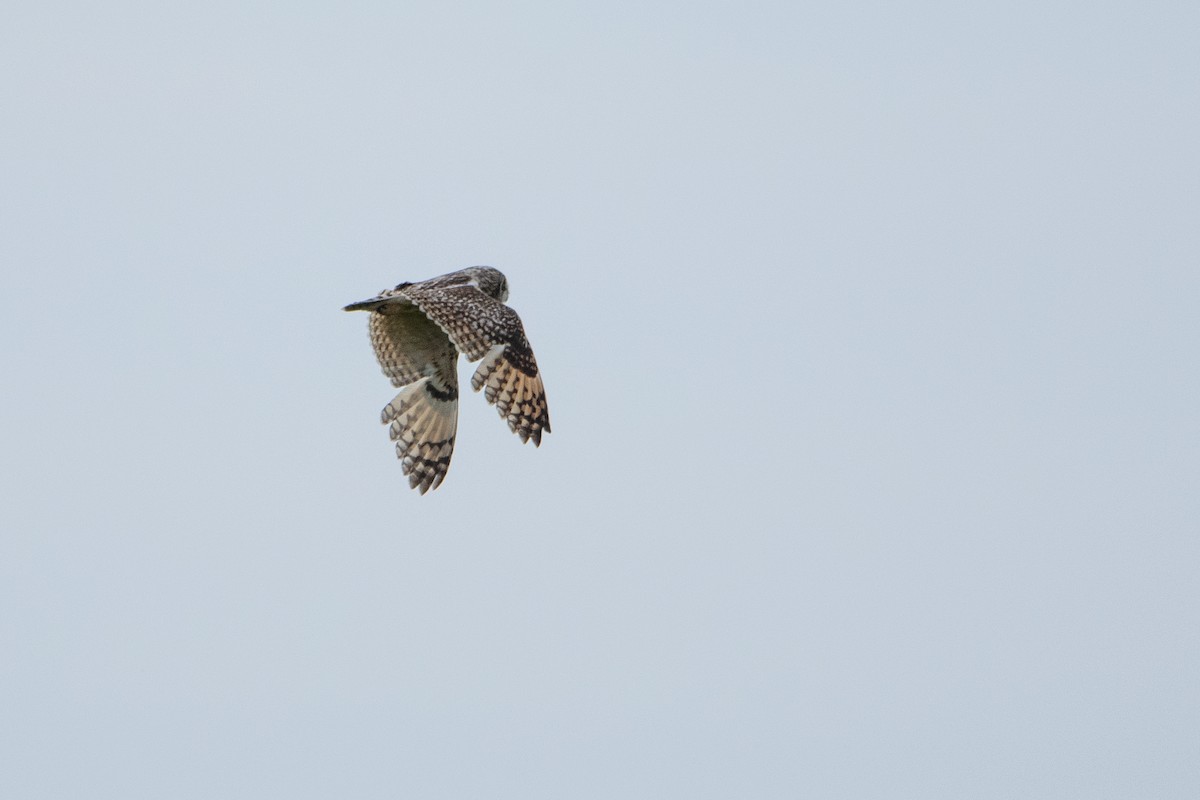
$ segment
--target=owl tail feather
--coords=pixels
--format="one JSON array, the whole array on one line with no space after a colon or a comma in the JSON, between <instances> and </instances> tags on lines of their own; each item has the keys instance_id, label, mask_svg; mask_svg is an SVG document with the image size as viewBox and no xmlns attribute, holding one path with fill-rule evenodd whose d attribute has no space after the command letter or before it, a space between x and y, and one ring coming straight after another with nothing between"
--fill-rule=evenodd
<instances>
[{"instance_id":1,"label":"owl tail feather","mask_svg":"<svg viewBox=\"0 0 1200 800\"><path fill-rule=\"evenodd\" d=\"M369 300L361 301L344 306L343 311L356 311L360 310L367 311L373 311L387 302L387 298L376 298Z\"/></svg>"}]
</instances>

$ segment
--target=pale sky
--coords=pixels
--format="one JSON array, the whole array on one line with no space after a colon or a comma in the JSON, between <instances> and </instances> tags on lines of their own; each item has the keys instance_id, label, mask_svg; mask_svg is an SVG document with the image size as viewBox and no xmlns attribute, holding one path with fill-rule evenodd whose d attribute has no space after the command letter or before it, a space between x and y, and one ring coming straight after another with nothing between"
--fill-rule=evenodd
<instances>
[{"instance_id":1,"label":"pale sky","mask_svg":"<svg viewBox=\"0 0 1200 800\"><path fill-rule=\"evenodd\" d=\"M17 3L0 14L0 342L6 382L0 462L0 796L15 798L1048 798L1200 797L1200 155L1200 7L1193 3L656 3L612 5L515 3ZM553 428L540 449L522 445L478 394L463 395L456 455L444 486L423 497L409 490L377 413L395 393L372 358L364 317L339 310L386 287L475 264L503 269L545 378Z\"/></svg>"}]
</instances>

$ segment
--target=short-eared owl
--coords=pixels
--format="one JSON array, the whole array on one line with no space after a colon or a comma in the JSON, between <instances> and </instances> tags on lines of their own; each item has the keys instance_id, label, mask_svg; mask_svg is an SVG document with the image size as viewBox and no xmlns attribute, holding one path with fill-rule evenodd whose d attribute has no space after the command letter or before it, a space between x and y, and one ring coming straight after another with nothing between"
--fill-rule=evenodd
<instances>
[{"instance_id":1,"label":"short-eared owl","mask_svg":"<svg viewBox=\"0 0 1200 800\"><path fill-rule=\"evenodd\" d=\"M543 432L550 432L546 399L541 376L518 314L505 305L509 289L504 275L492 267L475 266L417 283L403 283L371 299L345 306L346 311L368 310L370 338L383 372L400 391L381 413L411 486L423 493L441 485L449 465L455 441L458 401L457 356L460 352L470 361L484 360L470 380L474 390L484 389L487 402L495 404L511 430L525 442L531 439L538 446Z\"/></svg>"}]
</instances>

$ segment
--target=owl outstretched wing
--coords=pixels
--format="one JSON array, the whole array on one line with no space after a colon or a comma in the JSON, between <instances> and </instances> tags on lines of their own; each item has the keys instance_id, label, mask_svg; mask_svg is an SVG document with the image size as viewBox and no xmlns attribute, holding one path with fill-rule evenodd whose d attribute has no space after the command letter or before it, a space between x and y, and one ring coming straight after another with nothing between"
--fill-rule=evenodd
<instances>
[{"instance_id":1,"label":"owl outstretched wing","mask_svg":"<svg viewBox=\"0 0 1200 800\"><path fill-rule=\"evenodd\" d=\"M382 412L382 422L388 425L390 438L396 442L396 452L411 486L423 493L440 485L446 475L454 448L458 407L457 352L447 334L404 297L396 296L376 305L369 319L369 332L376 356L385 375L401 390Z\"/></svg>"},{"instance_id":2,"label":"owl outstretched wing","mask_svg":"<svg viewBox=\"0 0 1200 800\"><path fill-rule=\"evenodd\" d=\"M538 446L543 432L550 432L547 403L542 379L519 316L505 304L485 293L472 283L452 283L436 280L399 286L394 291L408 298L447 335L455 347L470 361L484 360L472 377L472 388L476 391L482 389L488 402L495 405L510 429L525 442L531 440Z\"/></svg>"}]
</instances>

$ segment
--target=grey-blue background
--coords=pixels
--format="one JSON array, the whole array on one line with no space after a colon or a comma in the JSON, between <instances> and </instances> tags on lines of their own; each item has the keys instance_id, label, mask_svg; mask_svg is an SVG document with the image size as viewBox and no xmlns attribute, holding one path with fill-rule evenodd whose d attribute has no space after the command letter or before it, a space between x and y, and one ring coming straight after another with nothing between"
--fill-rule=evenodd
<instances>
[{"instance_id":1,"label":"grey-blue background","mask_svg":"<svg viewBox=\"0 0 1200 800\"><path fill-rule=\"evenodd\" d=\"M1200 797L1200 545L1200 324L1200 7L1193 3L984 3L566 3L10 3L0 21L0 258L4 393L0 559L0 796L16 798L387 798ZM409 491L376 414L394 393L371 356L363 317L338 310L387 286L482 262L504 269L546 378L554 431L539 450L522 446L478 395L464 396L456 458L443 488L423 498Z\"/></svg>"}]
</instances>

